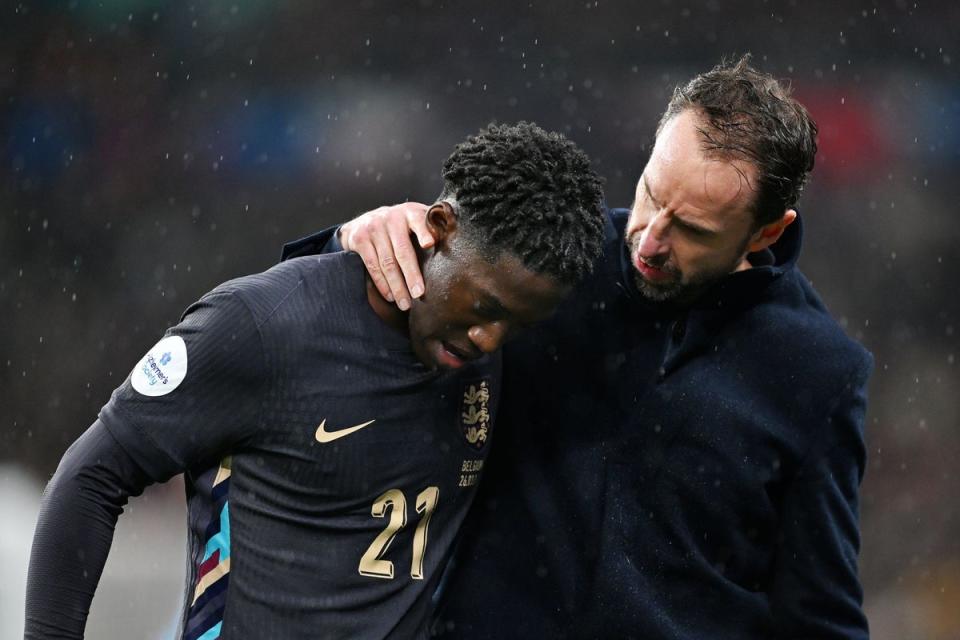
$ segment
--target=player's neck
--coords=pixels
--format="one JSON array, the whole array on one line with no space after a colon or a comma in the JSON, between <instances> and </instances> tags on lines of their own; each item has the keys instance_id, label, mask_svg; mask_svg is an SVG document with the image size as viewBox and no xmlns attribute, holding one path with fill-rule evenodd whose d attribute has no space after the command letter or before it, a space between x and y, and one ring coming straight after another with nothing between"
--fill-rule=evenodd
<instances>
[{"instance_id":1,"label":"player's neck","mask_svg":"<svg viewBox=\"0 0 960 640\"><path fill-rule=\"evenodd\" d=\"M388 301L383 297L373 283L369 276L365 275L366 290L368 302L375 313L379 317L388 325L406 335L408 332L408 316L407 312L401 311L395 304Z\"/></svg>"}]
</instances>

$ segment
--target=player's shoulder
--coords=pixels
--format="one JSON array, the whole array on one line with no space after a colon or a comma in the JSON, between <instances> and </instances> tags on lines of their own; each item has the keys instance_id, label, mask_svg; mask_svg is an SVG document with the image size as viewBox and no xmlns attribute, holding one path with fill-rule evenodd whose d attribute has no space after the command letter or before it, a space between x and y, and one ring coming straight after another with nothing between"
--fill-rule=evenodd
<instances>
[{"instance_id":1,"label":"player's shoulder","mask_svg":"<svg viewBox=\"0 0 960 640\"><path fill-rule=\"evenodd\" d=\"M330 301L339 301L356 296L358 291L363 291L364 281L362 260L356 254L336 253L299 257L282 262L265 271L236 278L223 283L208 293L204 299L233 298L242 301L259 325L276 316L294 312L305 305L309 308Z\"/></svg>"}]
</instances>

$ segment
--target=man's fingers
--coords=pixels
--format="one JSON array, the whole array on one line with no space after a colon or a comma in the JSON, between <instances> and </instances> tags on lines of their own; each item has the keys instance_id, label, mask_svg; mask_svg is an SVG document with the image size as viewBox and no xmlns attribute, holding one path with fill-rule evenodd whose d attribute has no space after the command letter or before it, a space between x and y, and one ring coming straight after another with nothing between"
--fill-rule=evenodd
<instances>
[{"instance_id":1,"label":"man's fingers","mask_svg":"<svg viewBox=\"0 0 960 640\"><path fill-rule=\"evenodd\" d=\"M409 310L412 297L420 297L425 290L418 257L409 233L414 232L421 247L428 248L435 244L426 223L427 205L409 202L399 205L377 208L341 226L341 243L346 251L354 251L360 254L376 288L387 301L395 301L401 310Z\"/></svg>"},{"instance_id":2,"label":"man's fingers","mask_svg":"<svg viewBox=\"0 0 960 640\"><path fill-rule=\"evenodd\" d=\"M403 273L398 265L388 232L373 233L373 243L376 249L379 268L388 288L388 293L392 293L392 297L400 309L405 311L409 309L411 304L410 295L405 285ZM378 286L382 296L384 291ZM391 298L384 295L388 300Z\"/></svg>"},{"instance_id":3,"label":"man's fingers","mask_svg":"<svg viewBox=\"0 0 960 640\"><path fill-rule=\"evenodd\" d=\"M416 205L411 207L407 206L406 217L409 228L416 236L419 244L421 248L431 248L434 244L435 240L430 232L426 223L426 216L427 206L415 203L409 203Z\"/></svg>"},{"instance_id":4,"label":"man's fingers","mask_svg":"<svg viewBox=\"0 0 960 640\"><path fill-rule=\"evenodd\" d=\"M393 298L391 293L389 284L384 275L380 266L380 259L377 253L375 245L366 237L359 239L355 235L350 238L349 250L347 243L343 242L345 250L354 251L360 255L373 284L385 299L392 302Z\"/></svg>"},{"instance_id":5,"label":"man's fingers","mask_svg":"<svg viewBox=\"0 0 960 640\"><path fill-rule=\"evenodd\" d=\"M407 221L404 217L388 218L388 232L392 248L403 277L405 286L403 293L409 292L412 297L418 298L424 293L424 287L418 257L411 240L410 231L407 225ZM399 300L401 293L394 289L393 292Z\"/></svg>"}]
</instances>

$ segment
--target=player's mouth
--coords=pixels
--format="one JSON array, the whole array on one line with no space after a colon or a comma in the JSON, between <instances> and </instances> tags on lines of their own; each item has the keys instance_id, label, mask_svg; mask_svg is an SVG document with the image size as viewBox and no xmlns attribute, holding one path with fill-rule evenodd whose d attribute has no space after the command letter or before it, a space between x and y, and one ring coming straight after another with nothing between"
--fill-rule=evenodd
<instances>
[{"instance_id":1,"label":"player's mouth","mask_svg":"<svg viewBox=\"0 0 960 640\"><path fill-rule=\"evenodd\" d=\"M436 351L436 360L441 367L455 369L462 367L467 361L476 359L479 355L475 354L471 351L465 350L445 341L439 341Z\"/></svg>"}]
</instances>

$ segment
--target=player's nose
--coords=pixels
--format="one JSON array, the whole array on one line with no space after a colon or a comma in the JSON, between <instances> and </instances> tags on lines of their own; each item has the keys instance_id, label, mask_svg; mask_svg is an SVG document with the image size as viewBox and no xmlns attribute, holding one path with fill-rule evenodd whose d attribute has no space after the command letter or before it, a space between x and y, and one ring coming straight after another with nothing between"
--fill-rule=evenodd
<instances>
[{"instance_id":1,"label":"player's nose","mask_svg":"<svg viewBox=\"0 0 960 640\"><path fill-rule=\"evenodd\" d=\"M502 346L506 339L509 329L505 323L500 321L495 321L479 325L475 325L468 330L468 336L471 341L478 349L484 353L493 353Z\"/></svg>"}]
</instances>

